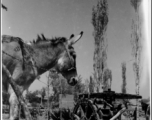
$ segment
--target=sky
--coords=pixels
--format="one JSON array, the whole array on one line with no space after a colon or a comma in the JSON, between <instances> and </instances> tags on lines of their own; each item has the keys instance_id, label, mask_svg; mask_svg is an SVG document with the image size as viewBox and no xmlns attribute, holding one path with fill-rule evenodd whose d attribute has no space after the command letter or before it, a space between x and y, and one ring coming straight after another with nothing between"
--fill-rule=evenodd
<instances>
[{"instance_id":1,"label":"sky","mask_svg":"<svg viewBox=\"0 0 152 120\"><path fill-rule=\"evenodd\" d=\"M8 8L8 11L2 10L2 34L5 34L19 37L26 41L31 41L36 38L37 34L45 33L43 34L49 38L56 36L63 36L68 38L72 34L78 34L82 31L84 31L84 34L80 41L75 44L74 47L77 54L77 58L76 60L77 64L77 68L78 74L82 76L83 82L90 77L93 73L93 63L94 45L93 30L93 26L91 22L92 16L92 7L97 4L97 0L6 0L1 2ZM109 20L107 30L108 49L107 54L107 64L109 69L112 70L112 90L117 92L121 92L122 79L121 64L122 62L126 62L127 72L126 70L127 88L127 92L135 95L135 78L132 65L133 65L132 47L130 42L131 38L131 28L132 20L135 16L134 10L130 3L130 0L108 0L108 10L109 14L108 16ZM145 66L148 66L145 54L143 54L142 59L142 69L140 90L140 94L144 97L149 97L150 91L150 78L148 77L147 69ZM46 85L36 79L32 84L29 89L30 91L39 90ZM41 76L41 81L47 83L46 73ZM143 43L142 41L143 48L145 52L144 37L142 37ZM142 25L144 22L142 11L141 11Z\"/></svg>"}]
</instances>

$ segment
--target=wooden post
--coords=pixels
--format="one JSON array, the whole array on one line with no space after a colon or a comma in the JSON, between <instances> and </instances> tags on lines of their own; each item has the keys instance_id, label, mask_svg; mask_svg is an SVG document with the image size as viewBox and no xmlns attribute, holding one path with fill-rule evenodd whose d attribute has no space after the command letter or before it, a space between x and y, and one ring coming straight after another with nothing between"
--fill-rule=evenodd
<instances>
[{"instance_id":1,"label":"wooden post","mask_svg":"<svg viewBox=\"0 0 152 120\"><path fill-rule=\"evenodd\" d=\"M49 120L49 110L50 109L49 105L50 107L49 102L49 74L48 76L48 84L47 82L48 86L48 120Z\"/></svg>"},{"instance_id":2,"label":"wooden post","mask_svg":"<svg viewBox=\"0 0 152 120\"><path fill-rule=\"evenodd\" d=\"M60 79L60 81L61 92L61 96L59 100L59 102L62 106L62 84ZM60 109L59 107L60 113L60 120L62 120L62 108Z\"/></svg>"},{"instance_id":3,"label":"wooden post","mask_svg":"<svg viewBox=\"0 0 152 120\"><path fill-rule=\"evenodd\" d=\"M110 119L111 120L116 120L122 113L126 111L126 108L122 108L115 116Z\"/></svg>"},{"instance_id":4,"label":"wooden post","mask_svg":"<svg viewBox=\"0 0 152 120\"><path fill-rule=\"evenodd\" d=\"M19 120L20 120L21 116L20 117L21 113L21 104L19 104Z\"/></svg>"},{"instance_id":5,"label":"wooden post","mask_svg":"<svg viewBox=\"0 0 152 120\"><path fill-rule=\"evenodd\" d=\"M2 64L2 68L6 73L9 78L8 81L9 83L12 87L15 93L20 104L21 105L23 105L24 115L25 113L26 120L32 120L32 118L29 110L27 106L26 102L23 97L21 92L20 91L18 87L14 81L10 73L4 64Z\"/></svg>"}]
</instances>

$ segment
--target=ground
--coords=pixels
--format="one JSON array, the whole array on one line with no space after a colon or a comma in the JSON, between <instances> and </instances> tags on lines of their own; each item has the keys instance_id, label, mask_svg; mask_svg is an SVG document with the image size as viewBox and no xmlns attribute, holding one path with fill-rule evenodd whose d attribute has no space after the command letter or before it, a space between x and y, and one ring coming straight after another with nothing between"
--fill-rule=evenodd
<instances>
[{"instance_id":1,"label":"ground","mask_svg":"<svg viewBox=\"0 0 152 120\"><path fill-rule=\"evenodd\" d=\"M9 118L8 114L3 114L3 120L10 120L7 118ZM37 120L48 120L42 116L39 116ZM131 118L126 118L123 116L122 115L122 120L134 120ZM140 117L139 120L146 120L145 117ZM26 120L24 119L19 119L22 120Z\"/></svg>"}]
</instances>

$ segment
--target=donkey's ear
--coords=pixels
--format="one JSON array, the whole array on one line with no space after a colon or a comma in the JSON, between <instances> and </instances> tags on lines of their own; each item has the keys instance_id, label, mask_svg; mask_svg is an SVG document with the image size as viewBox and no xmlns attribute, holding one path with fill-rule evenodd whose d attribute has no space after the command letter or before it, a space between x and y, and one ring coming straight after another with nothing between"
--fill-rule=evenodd
<instances>
[{"instance_id":1,"label":"donkey's ear","mask_svg":"<svg viewBox=\"0 0 152 120\"><path fill-rule=\"evenodd\" d=\"M83 31L81 31L79 35L75 36L73 34L71 35L69 41L68 39L68 44L71 45L75 44L82 36L83 35Z\"/></svg>"}]
</instances>

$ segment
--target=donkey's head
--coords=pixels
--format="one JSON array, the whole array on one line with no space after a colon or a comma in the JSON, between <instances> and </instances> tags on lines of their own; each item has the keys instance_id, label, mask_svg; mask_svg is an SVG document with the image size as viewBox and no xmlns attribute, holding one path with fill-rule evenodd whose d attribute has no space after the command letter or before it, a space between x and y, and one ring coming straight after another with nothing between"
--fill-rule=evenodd
<instances>
[{"instance_id":1,"label":"donkey's head","mask_svg":"<svg viewBox=\"0 0 152 120\"><path fill-rule=\"evenodd\" d=\"M62 74L67 80L68 84L72 85L72 86L76 84L77 82L77 76L76 61L76 54L74 50L73 45L82 37L83 33L82 31L79 35L75 36L72 34L68 40L67 38L67 41L63 43L64 49L60 55L57 61L56 70Z\"/></svg>"},{"instance_id":2,"label":"donkey's head","mask_svg":"<svg viewBox=\"0 0 152 120\"><path fill-rule=\"evenodd\" d=\"M69 38L69 39L62 37L58 37L51 39L46 39L42 33L42 37L38 36L37 40L32 43L31 42L31 47L33 48L35 53L34 56L35 57L34 59L37 65L38 66L42 68L48 69L55 68L57 72L62 74L67 80L67 82L71 85L75 85L77 82L77 78L76 61L76 54L74 50L73 45L82 37L83 33L82 31L79 35L75 36L72 34ZM39 69L39 74L41 74L45 72L45 70Z\"/></svg>"}]
</instances>

